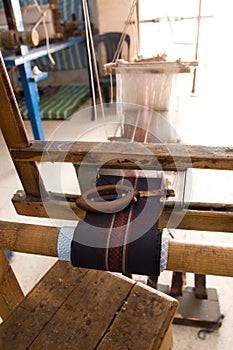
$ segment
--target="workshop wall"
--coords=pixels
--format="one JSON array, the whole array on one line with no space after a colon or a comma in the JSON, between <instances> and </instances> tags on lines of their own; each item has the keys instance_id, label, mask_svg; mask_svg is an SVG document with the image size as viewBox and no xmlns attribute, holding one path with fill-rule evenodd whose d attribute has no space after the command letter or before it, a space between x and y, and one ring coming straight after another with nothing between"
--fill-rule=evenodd
<instances>
[{"instance_id":1,"label":"workshop wall","mask_svg":"<svg viewBox=\"0 0 233 350\"><path fill-rule=\"evenodd\" d=\"M121 0L114 1L104 0L96 0L98 12L99 33L112 32L117 31L122 32L125 26L127 19L129 15L132 4L132 0L121 1ZM136 30L136 26L130 23L127 29L127 34L129 34L131 39L130 52L130 57L134 57L136 54L136 48L137 44L136 39L137 34ZM134 17L131 19L134 20Z\"/></svg>"}]
</instances>

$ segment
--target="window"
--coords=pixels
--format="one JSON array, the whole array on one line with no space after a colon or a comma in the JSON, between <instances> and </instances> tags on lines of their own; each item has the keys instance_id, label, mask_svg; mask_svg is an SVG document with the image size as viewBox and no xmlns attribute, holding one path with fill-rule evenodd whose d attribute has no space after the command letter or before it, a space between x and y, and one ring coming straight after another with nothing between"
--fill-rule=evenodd
<instances>
[{"instance_id":1,"label":"window","mask_svg":"<svg viewBox=\"0 0 233 350\"><path fill-rule=\"evenodd\" d=\"M202 2L199 0L188 1L182 0L139 0L140 41L141 54L146 57L153 56L162 53L166 53L169 59L194 60L196 55L196 46L198 31L198 22L199 6L201 6L201 23L202 31L203 33L205 28L205 35L208 34L208 29L211 25L211 19L213 19L212 11L213 5L210 7L210 1L204 0Z\"/></svg>"}]
</instances>

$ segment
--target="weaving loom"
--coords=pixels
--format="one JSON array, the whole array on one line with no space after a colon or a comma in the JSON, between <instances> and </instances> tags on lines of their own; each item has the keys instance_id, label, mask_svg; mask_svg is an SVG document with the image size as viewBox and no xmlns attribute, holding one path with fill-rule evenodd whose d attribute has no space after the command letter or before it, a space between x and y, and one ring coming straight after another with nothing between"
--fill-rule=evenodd
<instances>
[{"instance_id":1,"label":"weaving loom","mask_svg":"<svg viewBox=\"0 0 233 350\"><path fill-rule=\"evenodd\" d=\"M136 285L130 280L120 280L113 274L82 269L74 270L67 263L59 262L14 312L12 311L22 297L22 292L18 298L16 283L9 294L5 288L13 283L2 283L1 293L5 298L5 316L6 320L0 328L1 340L5 341L5 349L16 348L21 344L28 349L35 346L40 349L46 344L51 349L60 345L64 337L70 349L107 349L114 344L120 348L126 345L136 349L159 348L166 334L177 307L177 303L174 299L142 285ZM30 141L27 136L2 58L1 57L0 96L3 102L0 112L0 125L14 164L24 189L14 195L13 204L18 214L39 217L48 217L48 207L52 210L49 217L70 220L75 217L84 218L86 213L76 206L77 194L52 193L46 189L37 162L65 162L97 168L106 165L116 176L116 167L126 171L139 168L155 169L158 162L163 170L183 170L188 167L233 170L233 156L231 148L219 147L186 146L187 153L182 152L182 144L171 145L152 143L146 143L147 153L140 143L124 141L106 142ZM23 223L0 221L1 236L0 245L1 249L41 255L58 256L66 260L71 259L71 247L75 228L35 225ZM232 260L233 248L229 245L220 245L184 241L168 240L167 269L173 271L185 271L203 274L233 276ZM232 232L232 207L214 205L214 211L207 202L202 208L199 204L193 211L191 206L184 210L180 207L174 209L174 216L179 218L178 224L170 221L171 207L164 207L159 217L158 227L165 227L195 230ZM126 265L126 269L119 269L119 252L106 244L102 246L109 249L94 250L101 259L99 267L89 259L88 266L106 268L108 263L113 270L129 272L157 273L157 269L161 267L161 256L158 260L157 250L152 249L151 262L143 252L143 247L139 247L143 262L149 263L151 271L148 266L142 265L144 271L132 269L131 263ZM129 123L124 130L132 140L133 135L141 135L142 140L154 140L144 127L135 128ZM153 229L156 235L149 238L156 239L158 249L163 241L155 225ZM78 251L73 256L75 265L80 263L77 253L83 255L83 247L78 247ZM130 247L128 253L123 255L130 263L135 248ZM4 273L11 270L4 259ZM171 341L164 349L171 349ZM137 203L133 203L131 207L136 209ZM114 240L114 234L107 237ZM82 258L82 265L88 263ZM12 303L12 290L15 298ZM152 198L153 203L159 199ZM80 231L74 233L79 237ZM113 254L118 258L113 260Z\"/></svg>"},{"instance_id":2,"label":"weaving loom","mask_svg":"<svg viewBox=\"0 0 233 350\"><path fill-rule=\"evenodd\" d=\"M196 146L171 145L157 142L165 136L158 133L160 129L156 123L158 113L144 108L131 109L127 115L127 104L123 103L120 109L119 135L111 137L114 142L71 142L65 141L31 142L27 138L18 108L11 89L3 63L1 63L1 97L4 101L0 121L3 134L11 153L12 158L24 188L14 196L13 202L18 214L72 220L74 216L84 220L75 226L58 228L9 222L0 222L1 238L1 248L28 253L55 256L62 260L71 260L74 266L118 272L126 274L138 273L156 277L165 269L173 271L189 271L198 274L217 274L233 276L232 265L232 247L176 241L167 238L160 232L164 227L207 230L232 230L232 211L225 211L206 210L209 204L194 210L178 206L167 203L161 208L161 198L157 196L138 197L119 212L97 214L84 211L78 205L78 199L84 195L53 193L46 189L37 166L36 162L70 162L76 165L78 173L80 166L89 167L97 181L91 185L117 184L125 181L140 192L150 190L159 191L161 187L161 178L137 176L138 169L155 170L184 171L189 167L232 170L232 149L212 148ZM155 306L154 292L149 288L144 288L148 292L139 302L139 309L145 308L145 313L129 313L129 306L138 305L141 289L129 288L119 301L119 305L106 317L111 302L123 290L123 283L116 284L114 275L78 269L78 276L60 262L53 271L52 281L47 277L40 286L40 292L31 293L28 304L23 304L16 310L17 317L11 316L0 330L6 339L13 343L19 339L27 343L27 348L34 344L40 348L41 344L50 344L59 346L64 334L69 341L75 335L74 348L87 348L85 341L92 325L92 331L98 326L101 318L110 320L105 328L99 332L98 337L91 336L96 341L92 348L106 349L121 338L120 348L131 341L124 335L120 337L127 323L132 335L132 320L141 324L147 314L154 317L147 321L145 329L156 328L156 335L151 337L146 344L137 343L134 349L153 348L156 339L156 348L160 348L161 342L178 304L168 296L165 310L161 298ZM47 294L38 305L44 322L36 322L41 329L33 332L29 326L34 323L25 314L22 324L19 317L20 310L31 310L30 315L35 314L35 309L31 307L31 300L41 295L44 285L48 294L53 290L52 299L58 303L51 308L48 302L44 313L44 303L48 298ZM72 312L72 326L77 322L75 329L62 320L70 320L70 310L77 311L75 316ZM117 201L116 197L99 199L109 203ZM135 325L139 338L146 333ZM132 176L117 177L117 170ZM171 220L171 211L178 219L178 223ZM131 315L122 321L121 316L126 313ZM106 123L108 119L103 119L104 127L113 126ZM162 320L162 325L153 327L158 320ZM106 167L113 174L103 174ZM82 315L81 327L76 317ZM27 337L20 337L23 332L30 333ZM65 300L61 296L61 291L66 294ZM10 335L14 324L14 336ZM99 173L95 172L95 168L102 169ZM58 273L59 267L63 270L62 274ZM127 297L131 293L133 301ZM97 303L98 298L105 302ZM114 297L108 298L115 291ZM59 294L54 289L55 284ZM97 322L94 315L98 315Z\"/></svg>"},{"instance_id":3,"label":"weaving loom","mask_svg":"<svg viewBox=\"0 0 233 350\"><path fill-rule=\"evenodd\" d=\"M111 63L105 65L105 70L106 74L116 74L117 87L116 92L116 98L117 102L132 103L160 112L162 116L158 114L156 118L158 126L157 134L164 138L166 133L166 142L176 142L181 141L178 137L177 133L174 133L178 125L178 117L177 113L178 105L177 101L178 97L177 84L177 79L179 79L179 74L191 72L191 66L196 66L197 62L183 62L180 60L170 62L168 61L160 62L155 59L148 60L138 60L134 62L128 62L121 60ZM160 120L165 117L167 121L167 131L162 128L163 121Z\"/></svg>"},{"instance_id":4,"label":"weaving loom","mask_svg":"<svg viewBox=\"0 0 233 350\"><path fill-rule=\"evenodd\" d=\"M117 109L121 115L123 124L121 128L122 132L118 140L128 140L131 142L145 142L179 143L181 141L176 131L178 123L177 106L177 98L176 83L178 75L182 73L191 73L191 67L197 67L197 61L184 62L180 59L173 61L168 61L163 57L154 57L147 59L140 59L138 51L136 59L129 62L119 59L122 46L127 30L128 23L132 20L134 10L138 1L134 1L122 33L122 37L119 43L112 62L105 64L105 73L110 75L110 81L112 81L112 74L116 75L116 92ZM127 107L125 108L129 103L135 104L139 106L144 106L148 110L152 110L162 112L155 114L147 112L143 113L139 113L133 128L128 125L127 116ZM195 297L201 299L207 299L207 293L205 275L195 274ZM170 294L177 297L182 296L183 280L183 274L174 272ZM148 281L152 286L157 287L157 280L154 273ZM111 87L111 96L113 96L113 87ZM183 190L185 190L185 181L183 184ZM217 315L219 310L217 306ZM99 96L101 92L99 88Z\"/></svg>"}]
</instances>

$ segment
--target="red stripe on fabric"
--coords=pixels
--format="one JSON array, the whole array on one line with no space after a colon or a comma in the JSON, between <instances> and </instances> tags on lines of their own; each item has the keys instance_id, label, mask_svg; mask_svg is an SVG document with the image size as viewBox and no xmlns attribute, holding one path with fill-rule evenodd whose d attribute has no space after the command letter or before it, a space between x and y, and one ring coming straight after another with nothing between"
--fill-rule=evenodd
<instances>
[{"instance_id":1,"label":"red stripe on fabric","mask_svg":"<svg viewBox=\"0 0 233 350\"><path fill-rule=\"evenodd\" d=\"M110 244L109 253L109 267L115 271L119 271L120 272L122 268L121 264L123 251L123 247L125 231L125 224L127 223L128 217L128 211L129 210L116 214L112 231Z\"/></svg>"},{"instance_id":2,"label":"red stripe on fabric","mask_svg":"<svg viewBox=\"0 0 233 350\"><path fill-rule=\"evenodd\" d=\"M112 241L111 242L111 246L108 253L109 255L109 266L113 267L117 270L114 271L122 271L122 266L124 247L124 239L126 235L127 235L126 230L128 226L129 218L129 214L132 209L132 205L130 208L127 208L121 212L117 213L115 216L115 220L111 234ZM126 181L130 181L133 187L135 187L135 181L136 181L135 177L131 177L126 179L128 180ZM122 184L125 178L123 176L122 179Z\"/></svg>"}]
</instances>

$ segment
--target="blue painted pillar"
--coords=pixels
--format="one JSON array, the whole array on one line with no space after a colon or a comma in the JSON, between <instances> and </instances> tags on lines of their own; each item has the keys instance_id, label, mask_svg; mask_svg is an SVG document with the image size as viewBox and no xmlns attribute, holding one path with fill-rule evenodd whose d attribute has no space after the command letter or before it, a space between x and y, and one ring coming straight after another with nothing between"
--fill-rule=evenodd
<instances>
[{"instance_id":1,"label":"blue painted pillar","mask_svg":"<svg viewBox=\"0 0 233 350\"><path fill-rule=\"evenodd\" d=\"M21 81L24 93L26 105L27 105L28 113L30 119L31 125L33 131L34 137L37 140L44 140L44 133L40 114L39 103L40 98L38 92L37 83L31 79L32 75L32 71L30 62L27 62L23 64L18 66Z\"/></svg>"}]
</instances>

